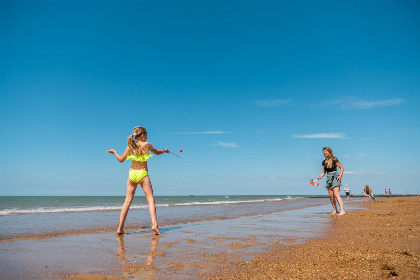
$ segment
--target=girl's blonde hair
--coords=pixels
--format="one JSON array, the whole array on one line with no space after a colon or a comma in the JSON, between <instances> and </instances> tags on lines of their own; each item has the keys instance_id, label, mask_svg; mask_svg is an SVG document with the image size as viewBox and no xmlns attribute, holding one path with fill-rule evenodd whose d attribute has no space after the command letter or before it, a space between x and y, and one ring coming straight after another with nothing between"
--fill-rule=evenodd
<instances>
[{"instance_id":1,"label":"girl's blonde hair","mask_svg":"<svg viewBox=\"0 0 420 280\"><path fill-rule=\"evenodd\" d=\"M140 155L141 153L140 142L138 142L139 137L143 134L147 132L145 128L141 127L138 126L133 129L133 134L129 136L127 140L128 144L128 146L130 149L130 154L136 155Z\"/></svg>"},{"instance_id":2,"label":"girl's blonde hair","mask_svg":"<svg viewBox=\"0 0 420 280\"><path fill-rule=\"evenodd\" d=\"M370 191L371 191L370 187L371 186L367 185L364 187L366 188Z\"/></svg>"},{"instance_id":3,"label":"girl's blonde hair","mask_svg":"<svg viewBox=\"0 0 420 280\"><path fill-rule=\"evenodd\" d=\"M332 168L335 161L336 163L338 160L333 154L333 152L331 148L329 147L324 147L323 150L327 150L329 152L329 156L327 158L327 168Z\"/></svg>"}]
</instances>

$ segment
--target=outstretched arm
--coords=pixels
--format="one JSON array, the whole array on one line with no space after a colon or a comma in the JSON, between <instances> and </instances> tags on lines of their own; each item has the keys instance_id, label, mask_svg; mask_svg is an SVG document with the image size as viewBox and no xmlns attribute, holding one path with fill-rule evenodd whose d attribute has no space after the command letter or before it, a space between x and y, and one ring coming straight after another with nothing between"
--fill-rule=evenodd
<instances>
[{"instance_id":1,"label":"outstretched arm","mask_svg":"<svg viewBox=\"0 0 420 280\"><path fill-rule=\"evenodd\" d=\"M155 154L158 155L165 153L169 153L169 150L168 149L158 150L151 145L151 143L148 143L148 149Z\"/></svg>"},{"instance_id":2,"label":"outstretched arm","mask_svg":"<svg viewBox=\"0 0 420 280\"><path fill-rule=\"evenodd\" d=\"M321 174L318 178L320 179L325 175L325 171L323 167L323 170Z\"/></svg>"},{"instance_id":3,"label":"outstretched arm","mask_svg":"<svg viewBox=\"0 0 420 280\"><path fill-rule=\"evenodd\" d=\"M113 153L117 159L118 161L122 163L126 159L128 155L130 150L128 146L125 151L121 156L119 155L118 154L114 149L107 149L108 154L109 153Z\"/></svg>"},{"instance_id":4,"label":"outstretched arm","mask_svg":"<svg viewBox=\"0 0 420 280\"><path fill-rule=\"evenodd\" d=\"M344 171L343 167L339 161L336 163L337 165L340 169L340 174L338 178L337 178L341 183L342 176Z\"/></svg>"}]
</instances>

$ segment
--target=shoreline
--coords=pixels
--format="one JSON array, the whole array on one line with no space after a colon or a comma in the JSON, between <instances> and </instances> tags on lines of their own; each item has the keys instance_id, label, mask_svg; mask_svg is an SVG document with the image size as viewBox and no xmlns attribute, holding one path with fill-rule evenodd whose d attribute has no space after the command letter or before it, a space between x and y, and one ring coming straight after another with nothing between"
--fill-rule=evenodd
<instances>
[{"instance_id":1,"label":"shoreline","mask_svg":"<svg viewBox=\"0 0 420 280\"><path fill-rule=\"evenodd\" d=\"M262 213L251 216L247 215L220 220L200 221L184 224L180 224L161 228L161 236L154 235L149 228L139 228L118 237L114 232L105 232L62 236L37 239L26 239L0 243L0 254L3 276L9 279L116 279L124 277L143 279L148 275L149 279L197 279L197 275L234 261L249 261L255 258L256 253L269 251L273 242L284 244L296 244L323 234L325 226L329 219L325 213L330 206L325 202L305 203L305 207L297 208L295 206L272 213ZM233 211L231 207L222 209Z\"/></svg>"},{"instance_id":2,"label":"shoreline","mask_svg":"<svg viewBox=\"0 0 420 280\"><path fill-rule=\"evenodd\" d=\"M3 226L0 230L0 242L21 240L28 239L37 239L71 235L110 232L115 231L118 225L120 210L116 211L93 211L42 213L18 214L6 215L0 216L0 222ZM191 201L187 200L181 201L183 205L158 208L158 219L161 226L166 227L192 223L193 222L204 222L214 220L222 220L235 218L243 216L257 216L261 214L266 214L298 208L310 205L320 205L325 203L325 199L301 199L291 199L268 201L263 202L255 201L236 203L216 203L216 205L204 204L198 200L194 199ZM132 230L147 228L150 224L148 209L130 209L130 213L126 222L126 230ZM37 201L35 198L28 209L42 208L42 204L35 207ZM79 201L76 199L70 203L72 208L78 206ZM111 204L115 202L111 201L102 202L102 204ZM70 207L68 203L65 207ZM56 207L61 207L60 203ZM9 208L14 208L10 204Z\"/></svg>"},{"instance_id":3,"label":"shoreline","mask_svg":"<svg viewBox=\"0 0 420 280\"><path fill-rule=\"evenodd\" d=\"M265 254L260 254L251 261L230 263L218 268L212 273L200 275L205 279L384 279L388 278L409 279L418 279L420 271L420 197L392 197L378 200L378 202L357 202L368 207L340 217L334 216L326 237L309 240L305 243L286 247L280 244L274 245L272 252Z\"/></svg>"},{"instance_id":4,"label":"shoreline","mask_svg":"<svg viewBox=\"0 0 420 280\"><path fill-rule=\"evenodd\" d=\"M0 243L0 252L3 276L9 279L82 279L89 280L110 279L241 279L377 279L397 277L401 279L415 279L420 271L419 255L420 251L420 197L392 197L367 202L345 202L346 216L328 215L331 207L327 200L323 205L287 210L276 213L255 215L222 220L204 221L168 226L161 230L162 236L153 235L149 228L136 229L125 235L117 236L112 232L91 233L36 239L27 239Z\"/></svg>"}]
</instances>

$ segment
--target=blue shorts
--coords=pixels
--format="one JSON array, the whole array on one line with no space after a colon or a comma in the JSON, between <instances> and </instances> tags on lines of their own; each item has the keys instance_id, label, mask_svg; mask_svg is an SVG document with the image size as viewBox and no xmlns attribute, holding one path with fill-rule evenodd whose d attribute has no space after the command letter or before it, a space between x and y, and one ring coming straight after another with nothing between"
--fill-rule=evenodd
<instances>
[{"instance_id":1,"label":"blue shorts","mask_svg":"<svg viewBox=\"0 0 420 280\"><path fill-rule=\"evenodd\" d=\"M335 187L339 187L341 186L341 182L338 180L339 174L338 172L329 172L331 173L327 173L326 184L326 188L329 189L333 189Z\"/></svg>"}]
</instances>

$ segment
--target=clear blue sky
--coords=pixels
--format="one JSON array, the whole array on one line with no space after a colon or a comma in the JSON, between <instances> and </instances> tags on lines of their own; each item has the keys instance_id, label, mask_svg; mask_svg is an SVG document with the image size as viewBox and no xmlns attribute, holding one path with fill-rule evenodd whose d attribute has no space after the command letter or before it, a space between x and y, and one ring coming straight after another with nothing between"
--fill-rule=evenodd
<instances>
[{"instance_id":1,"label":"clear blue sky","mask_svg":"<svg viewBox=\"0 0 420 280\"><path fill-rule=\"evenodd\" d=\"M385 187L399 194L420 192L420 1L158 1L40 1L2 0L0 7L0 195L124 195L130 162L119 163L106 149L113 148L122 153L134 126L147 127L150 142L158 149L168 148L182 157L166 154L153 157L148 164L155 195L270 194L327 194L324 187L313 187L307 182L321 173L322 147L330 146L345 168L343 182L359 194L368 183L376 194L383 194Z\"/></svg>"}]
</instances>

